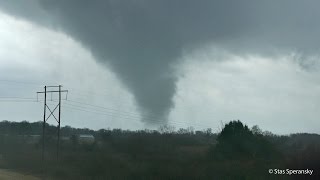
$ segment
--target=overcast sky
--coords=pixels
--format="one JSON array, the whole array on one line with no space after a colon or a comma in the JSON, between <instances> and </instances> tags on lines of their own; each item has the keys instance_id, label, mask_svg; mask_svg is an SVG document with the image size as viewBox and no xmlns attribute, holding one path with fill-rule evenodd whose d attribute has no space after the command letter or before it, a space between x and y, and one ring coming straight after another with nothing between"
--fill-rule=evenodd
<instances>
[{"instance_id":1,"label":"overcast sky","mask_svg":"<svg viewBox=\"0 0 320 180\"><path fill-rule=\"evenodd\" d=\"M112 0L99 1L71 0L48 0L12 1L0 0L0 119L14 121L38 121L43 119L43 96L39 95L39 103L35 92L43 90L44 85L55 85L62 84L64 89L69 89L68 100L63 100L62 117L62 125L70 125L76 127L86 127L94 129L107 128L141 129L154 128L167 123L178 128L192 126L197 129L212 128L215 132L221 128L221 123L239 119L249 126L258 125L263 129L282 134L301 132L320 133L319 111L320 107L320 64L319 59L320 33L320 12L316 9L320 3L312 0L302 1L296 0L272 1L221 1L207 0L193 1L165 0L161 1L129 0L118 1ZM49 104L54 108L57 96L48 95ZM54 119L49 119L50 123L54 124Z\"/></svg>"}]
</instances>

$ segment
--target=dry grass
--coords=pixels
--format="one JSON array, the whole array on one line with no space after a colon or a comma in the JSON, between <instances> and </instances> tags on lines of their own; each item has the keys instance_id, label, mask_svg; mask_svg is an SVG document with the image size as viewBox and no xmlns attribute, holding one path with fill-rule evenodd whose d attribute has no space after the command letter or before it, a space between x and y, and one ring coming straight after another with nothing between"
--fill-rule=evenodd
<instances>
[{"instance_id":1,"label":"dry grass","mask_svg":"<svg viewBox=\"0 0 320 180\"><path fill-rule=\"evenodd\" d=\"M0 180L23 180L21 179L26 180L40 180L40 178L35 177L31 175L23 174L9 170L5 169L0 169Z\"/></svg>"}]
</instances>

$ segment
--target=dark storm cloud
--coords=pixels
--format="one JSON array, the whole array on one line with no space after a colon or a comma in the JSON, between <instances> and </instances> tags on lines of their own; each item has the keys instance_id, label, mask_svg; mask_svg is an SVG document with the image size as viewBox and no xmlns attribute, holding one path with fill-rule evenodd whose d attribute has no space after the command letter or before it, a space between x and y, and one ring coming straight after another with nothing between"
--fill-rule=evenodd
<instances>
[{"instance_id":1,"label":"dark storm cloud","mask_svg":"<svg viewBox=\"0 0 320 180\"><path fill-rule=\"evenodd\" d=\"M135 97L136 101L144 116L155 115L163 118L163 123L173 105L172 98L175 93L177 78L174 74L172 67L180 57L183 50L191 50L210 44L241 54L256 53L267 55L273 52L280 52L293 50L307 54L315 54L319 49L319 38L320 26L318 22L320 12L316 9L320 6L320 1L282 0L257 1L253 0L226 0L222 1L214 0L93 0L64 0L12 1L1 0L0 6L6 11L14 15L26 18L37 23L63 31L79 41L92 52L96 59L103 63L107 63L118 76ZM156 122L144 117L144 122L154 123Z\"/></svg>"}]
</instances>

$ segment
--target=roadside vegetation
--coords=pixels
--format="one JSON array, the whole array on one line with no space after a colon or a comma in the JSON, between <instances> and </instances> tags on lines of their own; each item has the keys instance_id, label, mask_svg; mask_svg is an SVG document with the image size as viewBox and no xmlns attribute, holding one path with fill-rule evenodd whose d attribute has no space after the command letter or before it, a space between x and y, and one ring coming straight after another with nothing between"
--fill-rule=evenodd
<instances>
[{"instance_id":1,"label":"roadside vegetation","mask_svg":"<svg viewBox=\"0 0 320 180\"><path fill-rule=\"evenodd\" d=\"M258 126L250 128L239 121L232 121L225 125L218 134L213 133L211 129L200 131L195 131L191 128L177 130L170 126L163 126L157 130L147 130L133 131L117 129L103 129L96 131L85 129L77 129L68 126L61 128L61 138L59 160L56 153L57 140L55 136L57 132L56 127L47 125L45 140L45 158L42 162L42 123L14 122L2 121L0 125L0 169L10 169L49 179L180 179L301 179L319 179L320 155L320 135L314 134L294 134L286 136L280 136L260 130ZM276 176L268 173L269 168L286 169L314 169L314 174L310 177L300 175L292 176ZM81 134L94 135L94 141L83 141L79 138Z\"/></svg>"}]
</instances>

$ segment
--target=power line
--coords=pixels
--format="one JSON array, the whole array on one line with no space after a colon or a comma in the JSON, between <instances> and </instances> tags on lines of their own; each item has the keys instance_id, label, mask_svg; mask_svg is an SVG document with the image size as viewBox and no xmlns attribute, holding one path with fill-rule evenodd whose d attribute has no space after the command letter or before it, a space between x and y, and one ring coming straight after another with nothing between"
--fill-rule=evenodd
<instances>
[{"instance_id":1,"label":"power line","mask_svg":"<svg viewBox=\"0 0 320 180\"><path fill-rule=\"evenodd\" d=\"M125 111L120 110L112 108L103 107L103 106L94 105L87 103L83 103L78 101L68 100L67 102L66 100L66 104L68 102L72 102L85 105L99 108L109 110L109 111L122 113L130 115L134 117L143 118L148 118L152 120L157 120L162 121L161 118L155 115L151 115L147 116L145 115L141 115L137 113ZM179 121L174 121L177 122ZM181 123L183 123L182 121Z\"/></svg>"},{"instance_id":2,"label":"power line","mask_svg":"<svg viewBox=\"0 0 320 180\"><path fill-rule=\"evenodd\" d=\"M33 102L38 102L36 100L32 101L33 100L0 100L0 102L30 102L28 103Z\"/></svg>"},{"instance_id":3,"label":"power line","mask_svg":"<svg viewBox=\"0 0 320 180\"><path fill-rule=\"evenodd\" d=\"M191 110L189 109L194 109L194 107L190 105L184 105L180 104L180 105L173 108L175 109L173 110L182 112L186 111L188 112ZM211 116L215 116L215 114L211 112L209 112L213 110L206 108L208 107L202 107L201 109L206 111L206 115L207 114ZM156 117L160 115L150 114L152 115L146 115L150 117L155 116L156 116ZM119 102L121 103L129 104L128 103L128 101L121 101ZM94 95L99 97L103 96L104 97L109 97L105 95L98 96L100 95ZM179 97L180 100L181 98L184 102L183 98ZM85 95L88 97L90 97L90 95ZM78 102L77 102L73 100L74 101L72 102L80 103ZM100 106L94 105L95 106L99 107ZM91 93L91 97L93 96ZM102 107L100 108L104 108L106 107ZM117 99L118 103L119 101L119 99L118 101ZM72 100L68 100L71 101L72 101ZM134 110L136 109L131 109ZM114 100L113 101L114 103Z\"/></svg>"},{"instance_id":4,"label":"power line","mask_svg":"<svg viewBox=\"0 0 320 180\"><path fill-rule=\"evenodd\" d=\"M162 122L161 118L157 115L153 114L149 115L142 115L138 113L125 111L116 109L114 108L108 108L96 105L69 100L68 102L71 102L80 104L97 108L105 109L112 112L114 116L116 114L113 112L117 112L117 115L124 114L125 116L129 116L136 119L146 118L152 120L156 122ZM36 99L32 98L18 97L0 97L0 102L36 102ZM0 81L10 83L22 84L27 85L40 86L40 84L32 82L24 82L8 80L0 80ZM73 89L73 91L77 91L88 92L87 96L93 96L93 95L101 97L102 96L107 97L107 94L97 93L91 91L87 91L83 90ZM188 108L178 107L180 108L175 107L176 110L188 110L190 109L186 106L183 106ZM198 123L193 123L193 126L198 126L201 124L197 122ZM202 125L200 126L208 127L208 125ZM82 107L87 109L89 107ZM173 121L168 122L172 124ZM51 101L55 102L55 99ZM182 123L186 123L188 122L184 122Z\"/></svg>"},{"instance_id":5,"label":"power line","mask_svg":"<svg viewBox=\"0 0 320 180\"><path fill-rule=\"evenodd\" d=\"M98 112L90 111L84 109L78 108L67 106L64 107L69 108L75 110L86 112L97 114L103 115L106 116L113 117L113 114L103 113ZM134 121L138 123L141 123L140 119L129 117L131 116L119 116L119 118L126 120L130 120L130 122ZM185 124L182 123L174 122L169 122L172 124L177 126L181 126ZM199 126L198 124L197 126Z\"/></svg>"},{"instance_id":6,"label":"power line","mask_svg":"<svg viewBox=\"0 0 320 180\"><path fill-rule=\"evenodd\" d=\"M113 114L103 113L91 111L86 110L79 108L77 108L69 106L64 106L67 108L74 110L85 112L87 112L100 115L104 116L113 117L115 116ZM130 120L130 122L140 123L142 122L138 119L135 119L127 117L120 116L120 118L126 120Z\"/></svg>"},{"instance_id":7,"label":"power line","mask_svg":"<svg viewBox=\"0 0 320 180\"><path fill-rule=\"evenodd\" d=\"M79 94L83 94L81 95L87 94L84 96L90 97L94 96L101 97L109 97L108 94L102 93L97 93L92 91L82 90L72 88L71 87L72 91L84 92ZM39 84L34 82L23 82L19 81L5 80L0 80L0 81L5 82L21 84L34 85L39 86L43 86ZM191 107L192 108L194 107L187 105L180 105L183 107L175 107L175 110L183 110L189 111ZM203 106L202 110L207 110L206 114L215 115L209 111L211 111L211 110L204 107ZM124 103L128 104L128 101L121 101L119 102ZM179 96L176 96L180 99L184 101L184 99ZM194 90L190 90L196 93L199 93ZM76 94L78 93L76 92L75 92ZM152 114L151 116L153 116Z\"/></svg>"},{"instance_id":8,"label":"power line","mask_svg":"<svg viewBox=\"0 0 320 180\"><path fill-rule=\"evenodd\" d=\"M118 115L120 117L126 117L130 119L137 120L141 122L141 118L148 118L148 117L148 116L145 117L141 116L137 116L131 115L135 113L132 113L124 112L119 110L106 108L105 107L97 106L100 108L111 110L111 112L109 111L105 111L103 110L90 107L92 109L96 111L88 111L88 107L86 106L82 106L70 104L69 105L66 101L65 105L72 106L69 108L77 108L77 110L82 110L82 111L94 113L108 115ZM169 123L177 125L182 125L189 124L188 122L176 121L170 121ZM151 120L154 122L162 123L163 122L161 118L154 118L149 117L150 120ZM208 127L208 125L203 124L199 123L195 123L191 126L203 127L201 128ZM82 103L80 104L85 104L89 105L86 103ZM119 112L116 114L115 113L115 112ZM94 106L95 108L95 105L91 105ZM79 101L78 103L80 103ZM120 113L122 114L119 114Z\"/></svg>"},{"instance_id":9,"label":"power line","mask_svg":"<svg viewBox=\"0 0 320 180\"><path fill-rule=\"evenodd\" d=\"M0 99L34 99L36 98L26 97L0 97Z\"/></svg>"},{"instance_id":10,"label":"power line","mask_svg":"<svg viewBox=\"0 0 320 180\"><path fill-rule=\"evenodd\" d=\"M137 113L119 110L120 109L109 108L97 105L90 104L72 100L69 100L65 102L66 107L75 109L79 111L87 112L92 113L103 115L112 116L112 117L116 116L123 119L124 118L128 120L131 120L141 122L141 118L147 118L155 122L159 122L159 123L163 122L161 118L153 116L143 116ZM0 102L37 102L35 98L17 97L0 97ZM171 121L168 123L182 126L180 125L185 125L189 124L189 126L194 126L203 128L209 126L199 123L192 123L192 125L191 124L187 122L175 121ZM25 99L23 100L8 100L10 98L21 99ZM69 102L75 103L80 105L70 104ZM1 100L1 98L7 99L5 101ZM57 100L52 100L52 102L57 102ZM86 106L79 106L81 105L85 105ZM42 101L37 101L40 102L44 102ZM48 101L47 104L49 104Z\"/></svg>"},{"instance_id":11,"label":"power line","mask_svg":"<svg viewBox=\"0 0 320 180\"><path fill-rule=\"evenodd\" d=\"M133 116L129 116L128 114L115 114L114 112L110 112L97 109L93 108L92 108L88 110L88 107L83 106L79 106L65 103L64 107L80 111L85 112L87 112L95 114L103 115L111 117L115 117L113 116L117 115L119 118L129 120L140 122L141 122L141 117ZM183 122L173 121L169 122L172 124L181 126L186 124ZM158 119L158 120L153 119L155 123L156 122L158 122L160 123L164 121ZM199 127L201 126L199 125L194 125Z\"/></svg>"},{"instance_id":12,"label":"power line","mask_svg":"<svg viewBox=\"0 0 320 180\"><path fill-rule=\"evenodd\" d=\"M1 82L11 83L20 84L30 85L37 86L42 86L40 84L31 82L23 82L19 81L7 80L0 79Z\"/></svg>"}]
</instances>

